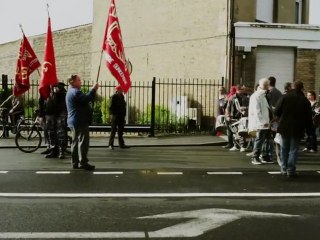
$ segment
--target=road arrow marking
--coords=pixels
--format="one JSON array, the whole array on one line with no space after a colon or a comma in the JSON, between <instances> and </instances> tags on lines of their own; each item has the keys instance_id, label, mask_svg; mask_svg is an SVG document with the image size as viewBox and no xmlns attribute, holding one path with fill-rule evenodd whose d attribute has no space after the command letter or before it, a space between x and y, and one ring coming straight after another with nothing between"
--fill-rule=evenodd
<instances>
[{"instance_id":1,"label":"road arrow marking","mask_svg":"<svg viewBox=\"0 0 320 240\"><path fill-rule=\"evenodd\" d=\"M150 232L94 232L4 232L0 233L0 239L6 238L41 239L55 239L62 238L66 239L71 238L83 238L87 239L108 238L116 239L119 238L125 239L126 238L130 239L137 238L144 238L148 236L148 238L158 238L197 237L209 231L242 218L255 217L262 218L271 217L269 218L279 217L283 218L300 217L297 215L292 215L277 213L270 213L251 211L234 210L224 209L211 209L205 209L190 211L170 213L150 216L140 217L137 219L193 219L184 223L178 224L158 230Z\"/></svg>"},{"instance_id":2,"label":"road arrow marking","mask_svg":"<svg viewBox=\"0 0 320 240\"><path fill-rule=\"evenodd\" d=\"M190 221L172 226L148 233L150 238L165 238L186 237L196 237L201 235L208 231L215 229L221 226L242 218L255 217L280 217L284 218L295 217L300 217L297 215L292 215L277 213L270 213L250 211L235 210L223 209L204 209L200 210L179 212L142 217L137 219L170 219L193 218Z\"/></svg>"}]
</instances>

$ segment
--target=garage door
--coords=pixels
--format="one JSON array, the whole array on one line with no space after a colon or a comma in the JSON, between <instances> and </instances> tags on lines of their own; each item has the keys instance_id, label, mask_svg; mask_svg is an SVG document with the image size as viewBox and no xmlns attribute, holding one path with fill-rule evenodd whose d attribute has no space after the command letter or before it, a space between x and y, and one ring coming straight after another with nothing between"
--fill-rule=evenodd
<instances>
[{"instance_id":1,"label":"garage door","mask_svg":"<svg viewBox=\"0 0 320 240\"><path fill-rule=\"evenodd\" d=\"M262 78L273 76L277 79L276 86L282 93L284 89L284 82L292 82L294 79L294 70L295 52L295 48L268 47L257 47L256 70L256 80L257 82Z\"/></svg>"}]
</instances>

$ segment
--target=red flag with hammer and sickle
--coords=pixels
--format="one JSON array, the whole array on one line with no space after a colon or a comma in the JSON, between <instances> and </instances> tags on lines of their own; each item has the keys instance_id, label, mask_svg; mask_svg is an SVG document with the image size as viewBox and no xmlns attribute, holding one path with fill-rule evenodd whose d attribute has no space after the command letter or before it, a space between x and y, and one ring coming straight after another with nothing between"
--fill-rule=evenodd
<instances>
[{"instance_id":1,"label":"red flag with hammer and sickle","mask_svg":"<svg viewBox=\"0 0 320 240\"><path fill-rule=\"evenodd\" d=\"M52 33L51 28L51 21L49 17L48 19L48 27L46 39L44 58L44 61L42 65L42 70L39 91L40 94L43 99L47 99L50 95L50 86L56 85L58 82L56 71L55 57L54 50Z\"/></svg>"}]
</instances>

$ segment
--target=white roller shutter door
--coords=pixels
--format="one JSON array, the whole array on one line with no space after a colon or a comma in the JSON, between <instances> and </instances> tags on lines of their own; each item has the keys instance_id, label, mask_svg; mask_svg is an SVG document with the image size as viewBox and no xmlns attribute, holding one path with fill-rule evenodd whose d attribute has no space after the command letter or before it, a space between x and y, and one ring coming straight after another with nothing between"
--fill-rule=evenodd
<instances>
[{"instance_id":1,"label":"white roller shutter door","mask_svg":"<svg viewBox=\"0 0 320 240\"><path fill-rule=\"evenodd\" d=\"M294 72L295 52L294 48L272 47L260 47L260 45L257 49L256 64L256 83L262 78L273 76L277 79L276 83L276 87L282 92L284 91L284 86L285 82L293 82L294 78Z\"/></svg>"}]
</instances>

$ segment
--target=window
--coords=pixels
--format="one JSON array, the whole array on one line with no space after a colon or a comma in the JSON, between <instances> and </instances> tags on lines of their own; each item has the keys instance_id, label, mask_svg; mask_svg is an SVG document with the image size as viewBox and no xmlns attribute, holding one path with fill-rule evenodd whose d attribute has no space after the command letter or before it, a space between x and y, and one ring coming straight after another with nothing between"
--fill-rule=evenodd
<instances>
[{"instance_id":1,"label":"window","mask_svg":"<svg viewBox=\"0 0 320 240\"><path fill-rule=\"evenodd\" d=\"M295 23L300 24L302 23L302 0L296 0L295 15Z\"/></svg>"},{"instance_id":2,"label":"window","mask_svg":"<svg viewBox=\"0 0 320 240\"><path fill-rule=\"evenodd\" d=\"M273 16L274 0L257 0L256 5L256 20L259 22L263 22L272 23L273 21Z\"/></svg>"}]
</instances>

